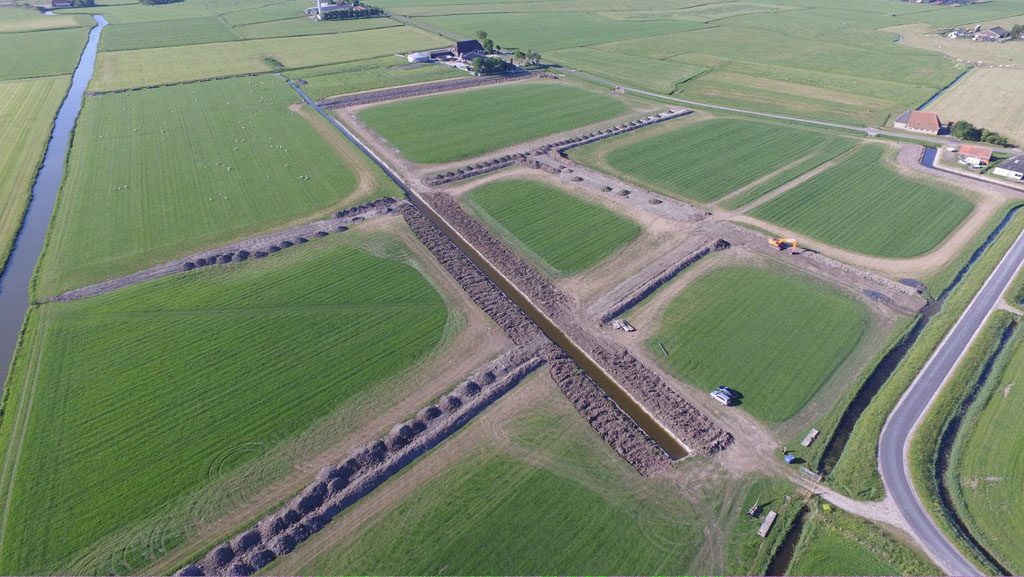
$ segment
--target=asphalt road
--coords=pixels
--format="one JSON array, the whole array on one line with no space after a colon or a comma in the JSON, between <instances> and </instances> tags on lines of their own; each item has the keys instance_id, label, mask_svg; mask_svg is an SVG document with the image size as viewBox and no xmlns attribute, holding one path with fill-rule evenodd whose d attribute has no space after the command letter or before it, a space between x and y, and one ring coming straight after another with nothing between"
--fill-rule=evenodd
<instances>
[{"instance_id":1,"label":"asphalt road","mask_svg":"<svg viewBox=\"0 0 1024 577\"><path fill-rule=\"evenodd\" d=\"M949 379L957 365L993 310L998 306L1001 296L1024 262L1024 232L1016 240L959 319L929 359L889 417L882 431L878 448L881 473L887 491L892 497L912 530L942 568L951 575L978 575L982 574L946 537L936 525L924 508L910 481L907 458L909 442L913 432L926 413L932 401L945 382Z\"/></svg>"}]
</instances>

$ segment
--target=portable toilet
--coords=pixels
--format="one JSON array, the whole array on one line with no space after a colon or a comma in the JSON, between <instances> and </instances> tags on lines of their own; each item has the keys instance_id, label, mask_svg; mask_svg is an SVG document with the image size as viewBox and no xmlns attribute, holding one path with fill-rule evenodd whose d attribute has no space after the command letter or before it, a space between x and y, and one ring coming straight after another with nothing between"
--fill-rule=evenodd
<instances>
[{"instance_id":1,"label":"portable toilet","mask_svg":"<svg viewBox=\"0 0 1024 577\"><path fill-rule=\"evenodd\" d=\"M793 464L796 460L797 457L794 454L790 453L786 453L784 456L784 461L788 464Z\"/></svg>"}]
</instances>

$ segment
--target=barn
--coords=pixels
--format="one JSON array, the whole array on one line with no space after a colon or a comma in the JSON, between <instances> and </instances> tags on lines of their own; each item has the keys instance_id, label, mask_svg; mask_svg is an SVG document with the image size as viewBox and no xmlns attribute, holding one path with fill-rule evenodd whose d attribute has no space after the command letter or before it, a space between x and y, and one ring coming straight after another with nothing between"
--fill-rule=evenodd
<instances>
[{"instance_id":1,"label":"barn","mask_svg":"<svg viewBox=\"0 0 1024 577\"><path fill-rule=\"evenodd\" d=\"M898 129L930 134L934 135L938 135L943 126L937 114L931 112L927 112L916 110L908 110L895 119L893 126Z\"/></svg>"}]
</instances>

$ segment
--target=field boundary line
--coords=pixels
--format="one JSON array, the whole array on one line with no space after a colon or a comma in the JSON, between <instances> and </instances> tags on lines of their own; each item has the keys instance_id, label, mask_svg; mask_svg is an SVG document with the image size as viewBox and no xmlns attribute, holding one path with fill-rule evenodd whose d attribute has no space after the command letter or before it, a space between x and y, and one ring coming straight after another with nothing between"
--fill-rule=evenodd
<instances>
[{"instance_id":1,"label":"field boundary line","mask_svg":"<svg viewBox=\"0 0 1024 577\"><path fill-rule=\"evenodd\" d=\"M739 208L735 212L746 214L774 200L809 181L814 178L832 169L844 161L856 151L860 150L861 146L854 146L849 150L815 168L800 175L795 178L783 183L779 186L769 191L760 197Z\"/></svg>"}]
</instances>

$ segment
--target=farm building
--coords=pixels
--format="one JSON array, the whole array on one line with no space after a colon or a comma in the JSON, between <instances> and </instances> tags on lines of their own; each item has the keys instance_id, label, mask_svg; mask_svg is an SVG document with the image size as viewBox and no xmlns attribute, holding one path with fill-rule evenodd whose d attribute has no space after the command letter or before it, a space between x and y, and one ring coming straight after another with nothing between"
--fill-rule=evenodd
<instances>
[{"instance_id":1,"label":"farm building","mask_svg":"<svg viewBox=\"0 0 1024 577\"><path fill-rule=\"evenodd\" d=\"M1010 32L1001 27L998 26L991 29L979 32L975 34L974 39L977 40L991 42L996 42L1009 40L1011 36Z\"/></svg>"},{"instance_id":2,"label":"farm building","mask_svg":"<svg viewBox=\"0 0 1024 577\"><path fill-rule=\"evenodd\" d=\"M72 2L69 0L53 0L50 5L51 9L72 7Z\"/></svg>"},{"instance_id":3,"label":"farm building","mask_svg":"<svg viewBox=\"0 0 1024 577\"><path fill-rule=\"evenodd\" d=\"M958 159L961 164L966 164L976 168L988 165L991 161L993 150L979 146L965 144L960 147L958 154Z\"/></svg>"},{"instance_id":4,"label":"farm building","mask_svg":"<svg viewBox=\"0 0 1024 577\"><path fill-rule=\"evenodd\" d=\"M993 173L999 176L1016 180L1024 180L1024 154L1020 154L1005 161L993 169Z\"/></svg>"},{"instance_id":5,"label":"farm building","mask_svg":"<svg viewBox=\"0 0 1024 577\"><path fill-rule=\"evenodd\" d=\"M916 110L908 110L895 119L893 126L896 128L916 132L938 135L942 127L938 114Z\"/></svg>"},{"instance_id":6,"label":"farm building","mask_svg":"<svg viewBox=\"0 0 1024 577\"><path fill-rule=\"evenodd\" d=\"M484 48L478 40L461 40L463 41L458 41L452 46L451 51L453 57L465 60L473 53L478 53L483 56Z\"/></svg>"},{"instance_id":7,"label":"farm building","mask_svg":"<svg viewBox=\"0 0 1024 577\"><path fill-rule=\"evenodd\" d=\"M410 63L421 63L430 62L432 59L430 53L422 52L416 52L408 55L406 60Z\"/></svg>"}]
</instances>

